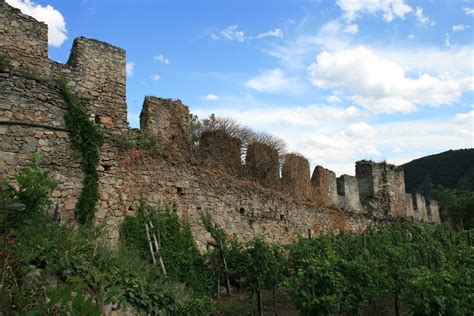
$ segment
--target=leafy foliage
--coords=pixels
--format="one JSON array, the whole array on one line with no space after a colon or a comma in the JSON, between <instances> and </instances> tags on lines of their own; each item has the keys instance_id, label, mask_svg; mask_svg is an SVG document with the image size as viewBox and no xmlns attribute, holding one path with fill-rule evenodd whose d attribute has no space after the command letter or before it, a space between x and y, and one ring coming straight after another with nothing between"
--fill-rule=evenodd
<instances>
[{"instance_id":1,"label":"leafy foliage","mask_svg":"<svg viewBox=\"0 0 474 316\"><path fill-rule=\"evenodd\" d=\"M47 197L56 186L57 185L55 181L51 179L50 172L47 170L42 170L40 167L43 158L39 155L36 155L33 165L29 168L23 168L16 178L18 185L18 189L16 193L16 198L26 205L26 212L31 212L35 211L39 212L43 211L45 206L49 204Z\"/></svg>"},{"instance_id":2,"label":"leafy foliage","mask_svg":"<svg viewBox=\"0 0 474 316\"><path fill-rule=\"evenodd\" d=\"M151 256L144 226L145 220L152 222L154 227L159 227L161 243L160 254L162 256L169 278L175 281L181 282L185 284L196 292L202 295L208 295L212 292L215 282L215 278L209 269L205 266L203 256L200 255L188 224L182 225L178 217L175 212L167 210L161 210L157 212L143 202L141 204L136 217L127 217L122 224L120 234L121 241L124 246L129 249L135 249L143 259L151 262Z\"/></svg>"},{"instance_id":3,"label":"leafy foliage","mask_svg":"<svg viewBox=\"0 0 474 316\"><path fill-rule=\"evenodd\" d=\"M63 79L58 82L60 90L67 105L67 111L64 116L66 126L70 131L71 142L82 159L82 167L85 174L83 182L83 188L76 207L76 219L83 225L90 226L94 217L96 204L99 198L98 189L98 175L97 168L100 157L99 149L103 143L103 135L100 129L91 122L84 106L70 91L65 80Z\"/></svg>"}]
</instances>

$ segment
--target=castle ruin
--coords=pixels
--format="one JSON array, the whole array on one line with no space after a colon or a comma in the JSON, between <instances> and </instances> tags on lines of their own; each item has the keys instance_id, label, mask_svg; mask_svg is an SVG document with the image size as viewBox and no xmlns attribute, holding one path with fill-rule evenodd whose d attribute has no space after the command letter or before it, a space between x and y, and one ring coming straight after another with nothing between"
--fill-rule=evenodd
<instances>
[{"instance_id":1,"label":"castle ruin","mask_svg":"<svg viewBox=\"0 0 474 316\"><path fill-rule=\"evenodd\" d=\"M100 151L99 176L99 198L94 224L106 226L106 237L115 244L119 236L119 227L124 218L135 214L141 198L155 208L166 207L175 208L182 221L189 223L200 248L204 250L210 237L201 224L200 213L207 210L218 225L232 238L246 241L259 234L269 242L288 243L310 231L313 235L329 231L349 231L360 232L373 223L410 219L434 223L440 223L438 204L419 195L406 194L403 170L393 165L368 161L356 162L356 177L345 175L336 178L335 173L320 166L316 167L311 176L308 162L303 156L288 154L280 171L277 153L267 146L257 142L249 145L243 165L240 140L220 131L204 133L196 150L191 150L189 111L187 106L178 101L146 96L140 118L140 128L158 143L167 156L145 155L134 149L125 149L118 145L120 141L134 133L128 126L126 99L126 59L124 50L99 41L82 37L75 40L67 64L61 64L48 59L47 26L24 14L0 0L0 54L7 62L0 63L0 164L7 177L14 178L22 168L31 164L35 153L43 153L45 167L50 169L58 185L51 195L53 206L58 209L62 222L74 223L74 209L82 188L83 173L80 160L71 145L69 134L64 122L64 114L67 108L56 82L60 78L65 78L69 89L83 100L91 119L104 131L105 142Z\"/></svg>"}]
</instances>

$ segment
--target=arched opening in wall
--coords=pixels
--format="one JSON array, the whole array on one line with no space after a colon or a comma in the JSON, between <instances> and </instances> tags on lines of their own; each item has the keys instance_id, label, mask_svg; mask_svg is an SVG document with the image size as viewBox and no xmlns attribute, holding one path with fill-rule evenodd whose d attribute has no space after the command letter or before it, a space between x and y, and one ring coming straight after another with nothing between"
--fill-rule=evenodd
<instances>
[{"instance_id":1,"label":"arched opening in wall","mask_svg":"<svg viewBox=\"0 0 474 316\"><path fill-rule=\"evenodd\" d=\"M239 210L239 213L243 216L245 216L246 212L245 208L241 207Z\"/></svg>"},{"instance_id":2,"label":"arched opening in wall","mask_svg":"<svg viewBox=\"0 0 474 316\"><path fill-rule=\"evenodd\" d=\"M91 114L91 122L92 120L97 124L101 123L100 122L100 116L95 114Z\"/></svg>"},{"instance_id":3,"label":"arched opening in wall","mask_svg":"<svg viewBox=\"0 0 474 316\"><path fill-rule=\"evenodd\" d=\"M285 215L284 214L280 214L280 219L282 222L285 218Z\"/></svg>"},{"instance_id":4,"label":"arched opening in wall","mask_svg":"<svg viewBox=\"0 0 474 316\"><path fill-rule=\"evenodd\" d=\"M171 138L172 141L175 141L176 139L176 135L172 135Z\"/></svg>"},{"instance_id":5,"label":"arched opening in wall","mask_svg":"<svg viewBox=\"0 0 474 316\"><path fill-rule=\"evenodd\" d=\"M182 187L178 187L176 188L177 190L177 194L181 196L185 195L184 189Z\"/></svg>"}]
</instances>

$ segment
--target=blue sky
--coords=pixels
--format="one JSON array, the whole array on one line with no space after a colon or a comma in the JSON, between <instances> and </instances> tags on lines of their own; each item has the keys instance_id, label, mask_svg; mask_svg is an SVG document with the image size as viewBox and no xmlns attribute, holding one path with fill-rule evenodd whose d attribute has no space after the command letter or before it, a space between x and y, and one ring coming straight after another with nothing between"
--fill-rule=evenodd
<instances>
[{"instance_id":1,"label":"blue sky","mask_svg":"<svg viewBox=\"0 0 474 316\"><path fill-rule=\"evenodd\" d=\"M127 95L130 126L137 127L144 95L181 99L201 119L214 112L218 116L230 116L258 131L266 131L284 139L290 150L300 152L310 160L312 166L319 164L340 173L354 174L354 161L361 159L386 160L397 165L422 156L450 149L474 147L474 2L465 0L443 1L378 0L298 1L267 0L217 1L190 1L34 0L6 0L11 4L47 23L50 28L50 58L66 63L74 37L82 36L95 38L126 49L128 66Z\"/></svg>"}]
</instances>

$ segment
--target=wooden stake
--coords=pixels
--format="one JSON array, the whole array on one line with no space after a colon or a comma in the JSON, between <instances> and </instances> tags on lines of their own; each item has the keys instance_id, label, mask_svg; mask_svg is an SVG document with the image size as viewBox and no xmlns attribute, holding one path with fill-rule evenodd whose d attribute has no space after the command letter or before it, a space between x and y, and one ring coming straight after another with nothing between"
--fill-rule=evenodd
<instances>
[{"instance_id":1,"label":"wooden stake","mask_svg":"<svg viewBox=\"0 0 474 316\"><path fill-rule=\"evenodd\" d=\"M150 250L153 262L153 264L156 264L156 260L153 248L152 242L150 236L148 224L145 221L145 227L147 238L149 245Z\"/></svg>"}]
</instances>

